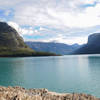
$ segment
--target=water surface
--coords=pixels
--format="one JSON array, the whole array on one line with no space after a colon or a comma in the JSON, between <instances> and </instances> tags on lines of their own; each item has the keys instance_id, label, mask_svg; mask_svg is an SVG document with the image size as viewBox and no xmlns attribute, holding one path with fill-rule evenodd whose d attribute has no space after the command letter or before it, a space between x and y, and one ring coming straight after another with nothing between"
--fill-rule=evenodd
<instances>
[{"instance_id":1,"label":"water surface","mask_svg":"<svg viewBox=\"0 0 100 100\"><path fill-rule=\"evenodd\" d=\"M46 88L50 90L50 91L63 92L67 92L74 93L72 92L82 93L86 93L91 94L95 96L100 97L100 55L66 55L68 56L52 57L38 57L20 58L0 58L0 85L7 86L21 86L27 88Z\"/></svg>"}]
</instances>

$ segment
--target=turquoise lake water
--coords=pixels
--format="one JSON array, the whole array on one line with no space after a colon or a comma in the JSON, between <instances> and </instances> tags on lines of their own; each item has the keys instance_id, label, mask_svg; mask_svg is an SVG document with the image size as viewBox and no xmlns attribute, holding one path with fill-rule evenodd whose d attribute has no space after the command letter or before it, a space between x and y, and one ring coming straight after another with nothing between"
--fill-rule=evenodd
<instances>
[{"instance_id":1,"label":"turquoise lake water","mask_svg":"<svg viewBox=\"0 0 100 100\"><path fill-rule=\"evenodd\" d=\"M67 55L69 56L50 57L38 57L20 58L0 58L0 85L7 86L21 86L27 88L46 88L50 90L50 91L61 92L67 92L71 93L75 92L80 93L86 93L91 94L95 96L100 97L100 55Z\"/></svg>"}]
</instances>

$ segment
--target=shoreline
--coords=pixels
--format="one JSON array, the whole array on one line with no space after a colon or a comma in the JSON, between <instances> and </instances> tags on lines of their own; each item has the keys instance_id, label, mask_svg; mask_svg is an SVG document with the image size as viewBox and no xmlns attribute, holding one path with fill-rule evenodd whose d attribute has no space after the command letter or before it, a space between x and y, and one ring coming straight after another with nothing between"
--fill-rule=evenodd
<instances>
[{"instance_id":1,"label":"shoreline","mask_svg":"<svg viewBox=\"0 0 100 100\"><path fill-rule=\"evenodd\" d=\"M0 86L0 100L100 100L100 98L95 98L97 97L88 94L80 93L58 93L49 91L46 89L26 89L18 86L14 87L8 86L10 87L6 87Z\"/></svg>"}]
</instances>

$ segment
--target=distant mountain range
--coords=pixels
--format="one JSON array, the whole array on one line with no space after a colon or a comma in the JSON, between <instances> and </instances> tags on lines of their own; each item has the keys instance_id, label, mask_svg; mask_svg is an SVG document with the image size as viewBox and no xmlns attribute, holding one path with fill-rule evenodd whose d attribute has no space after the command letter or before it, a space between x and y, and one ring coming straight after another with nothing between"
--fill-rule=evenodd
<instances>
[{"instance_id":1,"label":"distant mountain range","mask_svg":"<svg viewBox=\"0 0 100 100\"><path fill-rule=\"evenodd\" d=\"M77 44L70 45L62 43L48 42L25 42L28 46L34 50L38 51L51 52L58 54L63 54L61 55L70 54L74 51L80 48L81 46Z\"/></svg>"},{"instance_id":2,"label":"distant mountain range","mask_svg":"<svg viewBox=\"0 0 100 100\"><path fill-rule=\"evenodd\" d=\"M65 55L68 54L100 54L100 33L96 33L92 34L88 37L88 43L83 45L80 45L76 44L70 45L62 43L48 42L26 42L24 43L23 39L14 28L10 26L6 23L4 22L0 22L0 57L2 56L6 57L4 56L49 56L59 54ZM53 53L48 53L51 52Z\"/></svg>"},{"instance_id":3,"label":"distant mountain range","mask_svg":"<svg viewBox=\"0 0 100 100\"><path fill-rule=\"evenodd\" d=\"M93 33L95 34L91 34L88 38L88 40L87 44L80 45L76 44L72 45L69 45L61 43L47 42L49 43L41 42L26 42L27 45L31 48L37 51L42 51L51 52L64 55L69 54L100 54L100 33Z\"/></svg>"},{"instance_id":4,"label":"distant mountain range","mask_svg":"<svg viewBox=\"0 0 100 100\"><path fill-rule=\"evenodd\" d=\"M72 54L100 54L100 33L93 33L95 34L91 34L88 38L88 43L84 45L80 48L73 52L75 53Z\"/></svg>"}]
</instances>

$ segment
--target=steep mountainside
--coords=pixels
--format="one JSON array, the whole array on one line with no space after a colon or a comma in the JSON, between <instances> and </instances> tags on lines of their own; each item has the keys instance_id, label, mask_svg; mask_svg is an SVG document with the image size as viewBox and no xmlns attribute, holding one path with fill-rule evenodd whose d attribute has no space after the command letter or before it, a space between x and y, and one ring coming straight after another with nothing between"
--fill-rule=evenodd
<instances>
[{"instance_id":1,"label":"steep mountainside","mask_svg":"<svg viewBox=\"0 0 100 100\"><path fill-rule=\"evenodd\" d=\"M45 56L56 55L52 53L39 52L36 52L27 46L24 42L22 38L14 28L10 26L6 23L4 22L0 22L0 57L13 56L14 57L15 56L19 56L17 57L22 56Z\"/></svg>"},{"instance_id":2,"label":"steep mountainside","mask_svg":"<svg viewBox=\"0 0 100 100\"><path fill-rule=\"evenodd\" d=\"M34 50L38 51L51 52L59 54L69 54L74 50L78 49L80 46L81 45L76 44L72 45L68 45L63 43L59 43L49 42L26 42L27 45Z\"/></svg>"},{"instance_id":3,"label":"steep mountainside","mask_svg":"<svg viewBox=\"0 0 100 100\"><path fill-rule=\"evenodd\" d=\"M6 23L2 22L0 22L0 46L5 47L9 47L13 49L14 48L27 48L27 47L23 40L14 28L13 28Z\"/></svg>"},{"instance_id":4,"label":"steep mountainside","mask_svg":"<svg viewBox=\"0 0 100 100\"><path fill-rule=\"evenodd\" d=\"M100 54L100 33L95 33L91 35L88 37L88 43L84 45L79 49L74 52L76 54Z\"/></svg>"}]
</instances>

